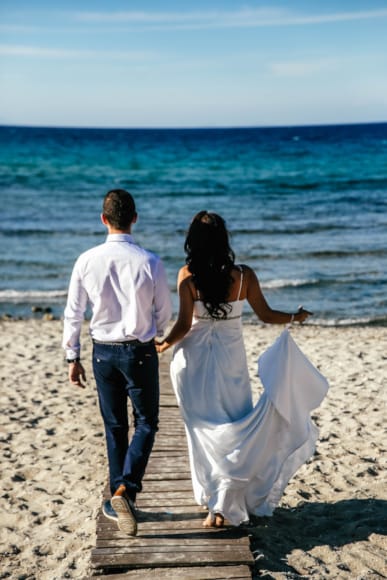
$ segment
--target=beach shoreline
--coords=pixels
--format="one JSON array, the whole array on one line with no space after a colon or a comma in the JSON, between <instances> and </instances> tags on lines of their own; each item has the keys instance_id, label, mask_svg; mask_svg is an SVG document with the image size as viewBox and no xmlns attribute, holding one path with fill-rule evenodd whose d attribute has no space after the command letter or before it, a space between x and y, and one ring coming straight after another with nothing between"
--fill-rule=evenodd
<instances>
[{"instance_id":1,"label":"beach shoreline","mask_svg":"<svg viewBox=\"0 0 387 580\"><path fill-rule=\"evenodd\" d=\"M61 346L62 321L32 319L0 320L1 382L2 421L0 435L4 451L1 458L1 544L0 577L51 580L88 577L91 550L95 544L95 522L107 476L104 435L91 368L91 343L86 322L82 334L82 355L87 377L86 390L77 389L68 383L67 368ZM277 579L289 577L344 578L381 578L387 550L386 539L387 500L386 481L382 469L382 459L385 448L383 426L385 419L385 397L383 389L387 374L386 328L374 326L324 327L307 324L291 328L292 336L302 350L329 381L330 387L328 395L313 417L320 431L316 455L290 482L279 507L272 518L254 518L250 530L260 575ZM244 333L249 370L255 400L261 391L260 381L256 375L258 358L280 333L283 327L245 324Z\"/></svg>"}]
</instances>

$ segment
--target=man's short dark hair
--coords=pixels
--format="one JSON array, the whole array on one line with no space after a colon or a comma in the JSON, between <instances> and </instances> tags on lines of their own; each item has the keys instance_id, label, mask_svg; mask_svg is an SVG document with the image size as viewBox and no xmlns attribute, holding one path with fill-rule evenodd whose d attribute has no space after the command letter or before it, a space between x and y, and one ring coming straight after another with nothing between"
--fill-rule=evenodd
<instances>
[{"instance_id":1,"label":"man's short dark hair","mask_svg":"<svg viewBox=\"0 0 387 580\"><path fill-rule=\"evenodd\" d=\"M119 230L126 230L133 221L136 214L135 202L131 194L125 190L121 189L115 189L109 191L105 196L103 203L103 214L111 226Z\"/></svg>"}]
</instances>

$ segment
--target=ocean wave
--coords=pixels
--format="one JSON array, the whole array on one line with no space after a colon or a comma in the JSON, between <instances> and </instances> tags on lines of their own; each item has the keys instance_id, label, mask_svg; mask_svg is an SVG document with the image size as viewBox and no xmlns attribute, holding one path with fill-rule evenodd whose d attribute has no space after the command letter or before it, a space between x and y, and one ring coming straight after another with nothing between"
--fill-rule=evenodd
<instances>
[{"instance_id":1,"label":"ocean wave","mask_svg":"<svg viewBox=\"0 0 387 580\"><path fill-rule=\"evenodd\" d=\"M372 284L374 286L386 284L386 279L380 272L370 272L368 276L366 275L344 274L340 277L330 278L324 278L288 279L277 279L262 281L260 283L262 289L270 289L268 290L282 289L294 287L311 287L309 286L329 287L345 285L367 285Z\"/></svg>"},{"instance_id":2,"label":"ocean wave","mask_svg":"<svg viewBox=\"0 0 387 580\"><path fill-rule=\"evenodd\" d=\"M328 316L325 318L313 317L308 320L305 326L325 327L332 328L361 327L370 326L387 326L387 315L385 314L380 316L365 316L357 318L353 317L343 318L331 318ZM258 320L253 313L243 313L243 320L250 324L264 325L265 324Z\"/></svg>"},{"instance_id":3,"label":"ocean wave","mask_svg":"<svg viewBox=\"0 0 387 580\"><path fill-rule=\"evenodd\" d=\"M387 315L382 315L380 316L365 316L357 318L353 317L339 319L329 318L315 318L308 320L308 325L330 327L342 327L365 326L387 326Z\"/></svg>"},{"instance_id":4,"label":"ocean wave","mask_svg":"<svg viewBox=\"0 0 387 580\"><path fill-rule=\"evenodd\" d=\"M367 249L361 250L354 248L355 249L341 250L326 250L296 251L287 251L286 256L287 260L293 259L302 260L306 260L312 258L322 259L327 258L337 258L368 257L382 257L387 256L387 249L380 248L378 249ZM281 257L279 253L266 252L263 248L261 252L256 251L252 252L239 252L239 256L248 263L263 260L271 260L278 261L279 257Z\"/></svg>"},{"instance_id":5,"label":"ocean wave","mask_svg":"<svg viewBox=\"0 0 387 580\"><path fill-rule=\"evenodd\" d=\"M0 227L0 235L11 237L35 236L40 237L46 236L51 238L54 237L62 237L64 234L76 236L80 238L100 235L103 230L91 229L90 230L84 229L74 230L74 228L61 228L54 230L50 227L44 228L16 228Z\"/></svg>"},{"instance_id":6,"label":"ocean wave","mask_svg":"<svg viewBox=\"0 0 387 580\"><path fill-rule=\"evenodd\" d=\"M362 228L357 227L352 224L348 225L342 224L328 224L324 223L304 225L293 225L288 223L282 227L279 222L281 220L268 220L268 223L269 227L255 228L236 228L230 230L231 235L246 235L250 236L255 235L266 235L270 236L277 235L308 234L308 233L315 234L319 232L341 232L345 230L357 230ZM278 222L278 227L272 228L269 224L272 221Z\"/></svg>"},{"instance_id":7,"label":"ocean wave","mask_svg":"<svg viewBox=\"0 0 387 580\"><path fill-rule=\"evenodd\" d=\"M282 279L263 281L259 283L263 289L278 289L290 287L302 287L319 284L320 284L322 280L313 278L314 279Z\"/></svg>"},{"instance_id":8,"label":"ocean wave","mask_svg":"<svg viewBox=\"0 0 387 580\"><path fill-rule=\"evenodd\" d=\"M383 256L387 254L387 248L364 249L354 248L355 249L341 250L321 250L302 253L298 254L301 256L315 257L319 258L328 257L338 257L361 256Z\"/></svg>"},{"instance_id":9,"label":"ocean wave","mask_svg":"<svg viewBox=\"0 0 387 580\"><path fill-rule=\"evenodd\" d=\"M63 290L50 290L46 291L40 290L31 290L25 291L15 290L11 290L0 290L0 302L22 303L29 302L36 302L43 301L43 302L63 300L67 295L67 291Z\"/></svg>"},{"instance_id":10,"label":"ocean wave","mask_svg":"<svg viewBox=\"0 0 387 580\"><path fill-rule=\"evenodd\" d=\"M387 179L384 177L375 177L369 176L357 179L338 177L326 175L325 177L319 176L319 180L303 181L298 181L296 177L291 180L286 181L275 178L256 179L252 182L258 186L264 187L266 191L274 192L277 190L301 191L314 190L337 192L339 193L348 191L363 189L373 191L387 188ZM352 200L356 203L359 199L354 196ZM346 195L345 201L349 201Z\"/></svg>"}]
</instances>

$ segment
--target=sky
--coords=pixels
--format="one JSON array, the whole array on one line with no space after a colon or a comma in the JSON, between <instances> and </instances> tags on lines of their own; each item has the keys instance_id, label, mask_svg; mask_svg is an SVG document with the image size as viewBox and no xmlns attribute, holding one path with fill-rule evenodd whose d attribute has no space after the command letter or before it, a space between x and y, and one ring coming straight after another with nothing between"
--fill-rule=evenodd
<instances>
[{"instance_id":1,"label":"sky","mask_svg":"<svg viewBox=\"0 0 387 580\"><path fill-rule=\"evenodd\" d=\"M0 125L17 125L91 127L217 127L307 125L387 121L387 0L372 0L213 1L157 0L68 0L61 2L49 0L0 0Z\"/></svg>"}]
</instances>

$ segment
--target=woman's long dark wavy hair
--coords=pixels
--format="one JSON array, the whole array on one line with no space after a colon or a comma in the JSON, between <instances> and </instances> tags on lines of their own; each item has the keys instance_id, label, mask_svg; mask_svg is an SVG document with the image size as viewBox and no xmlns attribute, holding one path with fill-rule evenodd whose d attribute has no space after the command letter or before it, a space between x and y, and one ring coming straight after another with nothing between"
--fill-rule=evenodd
<instances>
[{"instance_id":1,"label":"woman's long dark wavy hair","mask_svg":"<svg viewBox=\"0 0 387 580\"><path fill-rule=\"evenodd\" d=\"M210 316L215 319L224 319L231 308L227 301L233 279L231 273L235 260L235 256L229 244L229 237L225 222L219 215L205 211L200 211L192 220L185 242L184 247L186 254L186 262L196 288Z\"/></svg>"}]
</instances>

